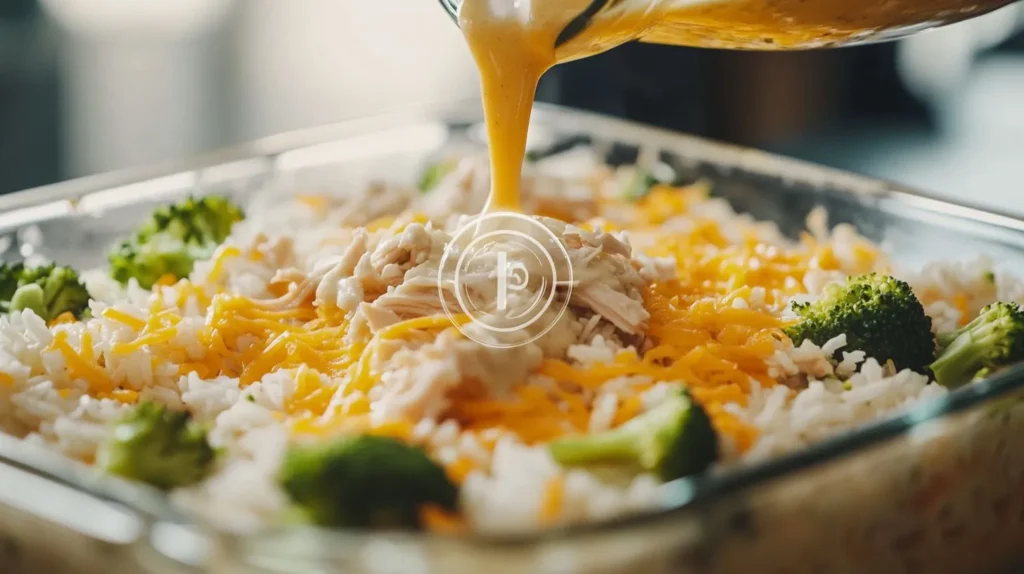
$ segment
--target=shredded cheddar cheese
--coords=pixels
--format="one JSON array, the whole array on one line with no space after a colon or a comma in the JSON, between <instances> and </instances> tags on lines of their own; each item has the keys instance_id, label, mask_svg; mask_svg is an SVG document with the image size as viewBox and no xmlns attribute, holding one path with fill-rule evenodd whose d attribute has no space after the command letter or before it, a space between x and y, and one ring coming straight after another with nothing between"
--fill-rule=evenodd
<instances>
[{"instance_id":1,"label":"shredded cheddar cheese","mask_svg":"<svg viewBox=\"0 0 1024 574\"><path fill-rule=\"evenodd\" d=\"M178 280L176 276L172 274L165 274L156 281L154 285L156 287L162 287L171 286L175 284Z\"/></svg>"},{"instance_id":2,"label":"shredded cheddar cheese","mask_svg":"<svg viewBox=\"0 0 1024 574\"><path fill-rule=\"evenodd\" d=\"M371 434L389 437L405 441L411 440L413 429L413 423L407 420L391 420L370 428Z\"/></svg>"},{"instance_id":3,"label":"shredded cheddar cheese","mask_svg":"<svg viewBox=\"0 0 1024 574\"><path fill-rule=\"evenodd\" d=\"M139 398L138 392L128 389L117 389L111 392L111 397L125 404L135 404Z\"/></svg>"},{"instance_id":4,"label":"shredded cheddar cheese","mask_svg":"<svg viewBox=\"0 0 1024 574\"><path fill-rule=\"evenodd\" d=\"M296 378L296 387L291 397L286 404L286 410L292 414L304 412L323 412L327 409L334 392L334 388L324 384L319 371L304 366L299 368Z\"/></svg>"},{"instance_id":5,"label":"shredded cheddar cheese","mask_svg":"<svg viewBox=\"0 0 1024 574\"><path fill-rule=\"evenodd\" d=\"M952 301L953 306L959 311L960 315L958 322L961 327L964 326L971 321L971 317L969 305L969 298L967 294L962 292L958 292L953 296Z\"/></svg>"},{"instance_id":6,"label":"shredded cheddar cheese","mask_svg":"<svg viewBox=\"0 0 1024 574\"><path fill-rule=\"evenodd\" d=\"M327 209L331 200L328 196L319 194L299 194L294 197L296 201L308 207L315 212L321 212Z\"/></svg>"},{"instance_id":7,"label":"shredded cheddar cheese","mask_svg":"<svg viewBox=\"0 0 1024 574\"><path fill-rule=\"evenodd\" d=\"M559 475L550 479L547 483L541 503L540 518L543 524L553 524L557 522L563 511L565 492L565 481L563 476Z\"/></svg>"},{"instance_id":8,"label":"shredded cheddar cheese","mask_svg":"<svg viewBox=\"0 0 1024 574\"><path fill-rule=\"evenodd\" d=\"M83 351L76 351L68 341L68 335L66 331L58 331L55 335L49 349L59 351L65 361L68 377L73 380L80 379L87 382L91 394L109 393L114 390L115 386L104 370L96 364L92 356L93 352L88 338L83 335Z\"/></svg>"},{"instance_id":9,"label":"shredded cheddar cheese","mask_svg":"<svg viewBox=\"0 0 1024 574\"><path fill-rule=\"evenodd\" d=\"M390 340L400 338L405 335L414 330L420 330L441 328L445 328L454 325L464 325L470 321L469 316L461 314L450 317L446 315L437 315L408 320L390 326L380 331L378 335L381 340Z\"/></svg>"},{"instance_id":10,"label":"shredded cheddar cheese","mask_svg":"<svg viewBox=\"0 0 1024 574\"><path fill-rule=\"evenodd\" d=\"M636 416L641 412L643 407L641 399L637 396L631 396L620 403L616 411L613 421L612 426L615 427L619 426Z\"/></svg>"},{"instance_id":11,"label":"shredded cheddar cheese","mask_svg":"<svg viewBox=\"0 0 1024 574\"><path fill-rule=\"evenodd\" d=\"M449 327L453 325L463 325L471 319L465 315L437 315L408 320L392 325L378 332L367 346L361 350L361 354L349 384L349 389L364 392L368 390L373 384L372 364L378 353L381 341L393 340L405 336L414 331Z\"/></svg>"},{"instance_id":12,"label":"shredded cheddar cheese","mask_svg":"<svg viewBox=\"0 0 1024 574\"><path fill-rule=\"evenodd\" d=\"M48 324L48 326L53 327L58 325L69 324L74 323L76 320L75 315L69 312L64 312L51 320Z\"/></svg>"},{"instance_id":13,"label":"shredded cheddar cheese","mask_svg":"<svg viewBox=\"0 0 1024 574\"><path fill-rule=\"evenodd\" d=\"M396 218L392 216L388 216L386 217L382 217L370 222L365 226L367 231L372 232L377 231L391 227L395 222Z\"/></svg>"},{"instance_id":14,"label":"shredded cheddar cheese","mask_svg":"<svg viewBox=\"0 0 1024 574\"><path fill-rule=\"evenodd\" d=\"M435 505L425 505L420 512L420 517L425 527L434 533L451 535L464 533L467 529L467 525L464 519L460 515L449 512Z\"/></svg>"},{"instance_id":15,"label":"shredded cheddar cheese","mask_svg":"<svg viewBox=\"0 0 1024 574\"><path fill-rule=\"evenodd\" d=\"M554 359L544 360L538 372L558 383L551 391L533 385L518 388L515 400L484 398L456 398L450 415L472 428L503 428L512 430L527 443L545 442L567 433L585 431L591 410L580 392L595 391L608 381L622 377L645 377L654 382L684 383L692 389L696 399L706 406L717 429L730 435L741 448L750 447L753 430L722 408L727 403L745 404L751 378L768 387L775 382L767 376L765 359L773 353L779 321L769 313L722 305L713 298L705 298L684 306L677 294L681 289L676 283L656 285L647 293L646 303L651 314L650 335L659 343L642 356L622 351L613 363L583 367ZM641 400L635 394L624 400L614 419L614 425L622 424L642 411ZM635 393L643 389L633 388L630 392Z\"/></svg>"},{"instance_id":16,"label":"shredded cheddar cheese","mask_svg":"<svg viewBox=\"0 0 1024 574\"><path fill-rule=\"evenodd\" d=\"M469 474L477 468L476 462L467 457L459 457L455 462L445 468L450 480L456 484L461 484Z\"/></svg>"},{"instance_id":17,"label":"shredded cheddar cheese","mask_svg":"<svg viewBox=\"0 0 1024 574\"><path fill-rule=\"evenodd\" d=\"M235 246L229 245L219 249L214 257L212 265L207 278L209 282L213 283L218 281L224 270L224 266L229 259L236 258L242 256L241 250Z\"/></svg>"},{"instance_id":18,"label":"shredded cheddar cheese","mask_svg":"<svg viewBox=\"0 0 1024 574\"><path fill-rule=\"evenodd\" d=\"M107 308L100 314L106 318L121 323L136 331L139 331L146 327L147 323L146 321L128 313L114 308Z\"/></svg>"}]
</instances>

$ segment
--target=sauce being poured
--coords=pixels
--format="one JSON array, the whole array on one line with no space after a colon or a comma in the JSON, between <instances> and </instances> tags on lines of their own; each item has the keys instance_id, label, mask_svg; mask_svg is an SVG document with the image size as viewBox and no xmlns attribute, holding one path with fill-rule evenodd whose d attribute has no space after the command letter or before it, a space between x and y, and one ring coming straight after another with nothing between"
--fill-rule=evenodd
<instances>
[{"instance_id":1,"label":"sauce being poured","mask_svg":"<svg viewBox=\"0 0 1024 574\"><path fill-rule=\"evenodd\" d=\"M503 18L493 12L491 4L488 0L468 0L460 10L460 22L479 70L491 164L491 191L486 210L518 211L520 202L521 167L525 154L528 129L535 91L541 75L554 64L554 36L551 28L540 26L528 26L513 17Z\"/></svg>"},{"instance_id":2,"label":"sauce being poured","mask_svg":"<svg viewBox=\"0 0 1024 574\"><path fill-rule=\"evenodd\" d=\"M556 48L556 42L566 23L588 4L590 0L578 0L537 2L529 14L517 14L518 7L508 0L465 0L459 12L459 21L478 67L480 77L491 164L491 193L486 210L518 211L522 164L525 156L528 127L536 90L540 77L553 65L600 52L628 41L655 20L648 14L627 14L620 19L595 21L585 32Z\"/></svg>"},{"instance_id":3,"label":"sauce being poured","mask_svg":"<svg viewBox=\"0 0 1024 574\"><path fill-rule=\"evenodd\" d=\"M718 0L699 2L678 0L462 0L458 19L479 69L490 153L492 184L487 210L518 211L521 175L531 111L537 85L542 74L555 64L589 56L635 39L653 43L741 49L785 49L827 46L878 36L905 27L959 20L1009 4L1012 0ZM589 15L581 22L581 14Z\"/></svg>"}]
</instances>

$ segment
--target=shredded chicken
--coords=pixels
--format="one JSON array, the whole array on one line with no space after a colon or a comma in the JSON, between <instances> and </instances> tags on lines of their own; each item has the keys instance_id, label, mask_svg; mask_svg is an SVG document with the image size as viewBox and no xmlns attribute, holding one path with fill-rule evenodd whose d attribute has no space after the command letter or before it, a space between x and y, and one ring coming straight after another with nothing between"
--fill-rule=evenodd
<instances>
[{"instance_id":1,"label":"shredded chicken","mask_svg":"<svg viewBox=\"0 0 1024 574\"><path fill-rule=\"evenodd\" d=\"M398 213L408 208L416 194L414 189L385 184L380 182L372 182L363 193L356 194L355 198L347 197L336 203L332 213L331 220L346 226L363 226L381 217Z\"/></svg>"},{"instance_id":2,"label":"shredded chicken","mask_svg":"<svg viewBox=\"0 0 1024 574\"><path fill-rule=\"evenodd\" d=\"M295 265L296 259L294 240L288 237L279 237L271 238L263 233L257 233L253 238L246 252L259 254L259 258L268 268L279 269L287 268Z\"/></svg>"},{"instance_id":3,"label":"shredded chicken","mask_svg":"<svg viewBox=\"0 0 1024 574\"><path fill-rule=\"evenodd\" d=\"M424 213L428 216L442 219L452 214L456 206L462 211L469 213L479 212L485 204L490 187L490 178L488 166L488 159L484 154L463 158L452 171L445 176L431 193L419 197L412 205L412 210Z\"/></svg>"},{"instance_id":4,"label":"shredded chicken","mask_svg":"<svg viewBox=\"0 0 1024 574\"><path fill-rule=\"evenodd\" d=\"M631 335L641 335L646 331L649 315L643 305L642 290L648 282L639 271L644 265L632 259L632 250L628 243L610 233L588 231L569 225L547 221L549 227L560 230L563 241L569 248L575 285L572 292L571 303L595 312L624 332Z\"/></svg>"},{"instance_id":5,"label":"shredded chicken","mask_svg":"<svg viewBox=\"0 0 1024 574\"><path fill-rule=\"evenodd\" d=\"M613 288L607 284L594 282L583 286L573 291L573 297L585 306L593 310L625 333L632 335L641 335L646 328L649 314L643 306L642 302Z\"/></svg>"},{"instance_id":6,"label":"shredded chicken","mask_svg":"<svg viewBox=\"0 0 1024 574\"><path fill-rule=\"evenodd\" d=\"M439 294L437 275L436 271L425 265L409 272L405 280L402 284L386 293L374 301L374 306L407 318L413 318L434 315L444 311ZM457 309L458 302L452 297L447 299L450 309Z\"/></svg>"},{"instance_id":7,"label":"shredded chicken","mask_svg":"<svg viewBox=\"0 0 1024 574\"><path fill-rule=\"evenodd\" d=\"M289 286L292 284L300 283L306 279L307 275L299 269L294 267L286 267L277 270L271 279L269 284L272 286Z\"/></svg>"},{"instance_id":8,"label":"shredded chicken","mask_svg":"<svg viewBox=\"0 0 1024 574\"><path fill-rule=\"evenodd\" d=\"M361 314L365 320L371 332L375 334L381 330L400 322L401 318L395 313L385 308L378 306L365 303L361 303L358 308L357 313Z\"/></svg>"},{"instance_id":9,"label":"shredded chicken","mask_svg":"<svg viewBox=\"0 0 1024 574\"><path fill-rule=\"evenodd\" d=\"M508 258L522 262L528 280L525 291L513 294L507 314L516 317L516 305L529 306L535 302L540 290L550 289L556 279L564 280L570 276L561 249L567 250L573 281L571 305L596 313L627 335L643 335L649 316L643 306L642 289L649 282L639 272L645 265L631 259L631 247L625 240L608 233L593 233L553 219L541 218L542 222L561 239L562 246L551 244L550 238L539 238L538 242L548 250L552 261L556 261L555 278L546 260L531 256L522 245L514 244L486 247L475 255L475 266L461 271L460 286L473 301L494 301L496 297L494 275L497 264L497 253L502 250ZM402 233L383 240L374 249L367 262L366 255L354 271L374 307L387 310L404 319L427 316L443 312L442 295L449 310L456 309L455 284L448 275L438 276L440 265L448 235L440 231L429 233L421 224L411 224ZM555 287L566 292L566 285ZM557 297L553 302L557 306L560 301Z\"/></svg>"},{"instance_id":10,"label":"shredded chicken","mask_svg":"<svg viewBox=\"0 0 1024 574\"><path fill-rule=\"evenodd\" d=\"M381 241L375 248L371 256L371 262L374 270L382 274L388 265L395 265L404 270L412 266L423 263L429 258L432 238L428 230L421 223L410 223L400 234L392 236Z\"/></svg>"},{"instance_id":11,"label":"shredded chicken","mask_svg":"<svg viewBox=\"0 0 1024 574\"><path fill-rule=\"evenodd\" d=\"M543 357L541 349L535 343L506 348L491 348L461 337L453 331L445 331L434 341L414 349L404 349L393 354L382 367L381 383L372 389L370 395L374 410L373 415L379 419L438 417L448 406L447 397L449 392L467 380L486 381L490 392L498 396L507 393L513 385L524 380L528 374L538 367Z\"/></svg>"},{"instance_id":12,"label":"shredded chicken","mask_svg":"<svg viewBox=\"0 0 1024 574\"><path fill-rule=\"evenodd\" d=\"M317 277L319 282L316 291L316 301L318 305L336 306L347 311L351 311L362 301L363 293L361 287L349 281L360 261L366 256L368 248L368 233L363 229L359 229L344 253L335 261L328 260L328 264L314 269L314 274L310 277Z\"/></svg>"},{"instance_id":13,"label":"shredded chicken","mask_svg":"<svg viewBox=\"0 0 1024 574\"><path fill-rule=\"evenodd\" d=\"M300 305L314 295L319 282L319 277L311 276L304 279L299 283L290 285L288 292L281 296L274 299L260 300L253 301L253 305L261 309L271 311L280 311L295 307Z\"/></svg>"},{"instance_id":14,"label":"shredded chicken","mask_svg":"<svg viewBox=\"0 0 1024 574\"><path fill-rule=\"evenodd\" d=\"M326 260L319 265L308 275L303 275L300 271L290 269L281 271L276 274L272 283L290 282L288 290L285 294L273 299L254 301L255 306L263 309L280 311L300 305L314 295L317 301L323 301L329 297L327 291L330 286L337 283L338 278L351 274L351 262L354 258L353 254L365 248L365 242L358 239L365 235L364 231L362 235L358 233L346 254L340 257ZM333 290L329 295L334 295Z\"/></svg>"},{"instance_id":15,"label":"shredded chicken","mask_svg":"<svg viewBox=\"0 0 1024 574\"><path fill-rule=\"evenodd\" d=\"M490 395L501 396L528 377L545 357L564 359L572 347L596 338L621 348L621 341L642 339L650 319L641 298L644 287L658 274L652 261L634 260L627 239L610 233L588 231L551 218L537 218L551 233L540 232L534 223L521 221L502 222L496 230L529 233L534 241L473 244L472 239L495 229L478 228L469 238L455 232L468 220L452 220L446 230L413 221L372 232L359 227L341 255L326 259L307 273L293 267L279 272L274 281L289 284L286 295L259 303L266 309L280 309L303 302L315 293L315 304L333 306L351 314L350 336L371 336L404 320L462 312L458 295L478 305L471 310L473 321L435 336L425 331L378 343L373 368L382 378L371 392L372 416L383 419L433 417L444 413L450 392L467 381L482 382ZM523 273L498 307L498 285L499 261L515 261ZM445 184L465 190L478 186L471 164L446 177ZM454 263L471 245L473 250L465 268L460 268L459 285L454 284ZM452 250L442 269L446 249ZM537 245L547 253L536 253Z\"/></svg>"},{"instance_id":16,"label":"shredded chicken","mask_svg":"<svg viewBox=\"0 0 1024 574\"><path fill-rule=\"evenodd\" d=\"M523 208L530 212L569 221L584 221L596 216L599 211L599 199L601 180L594 178L578 181L537 173L532 175L528 174L524 177L523 200Z\"/></svg>"}]
</instances>

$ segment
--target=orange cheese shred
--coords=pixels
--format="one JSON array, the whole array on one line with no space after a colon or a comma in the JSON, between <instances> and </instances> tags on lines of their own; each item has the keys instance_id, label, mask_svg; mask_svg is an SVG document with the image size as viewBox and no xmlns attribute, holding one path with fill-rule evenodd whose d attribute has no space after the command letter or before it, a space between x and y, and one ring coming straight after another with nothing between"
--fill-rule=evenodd
<instances>
[{"instance_id":1,"label":"orange cheese shred","mask_svg":"<svg viewBox=\"0 0 1024 574\"><path fill-rule=\"evenodd\" d=\"M565 492L565 481L563 476L559 475L549 479L546 485L541 503L540 518L543 524L555 524L559 519L563 511Z\"/></svg>"}]
</instances>

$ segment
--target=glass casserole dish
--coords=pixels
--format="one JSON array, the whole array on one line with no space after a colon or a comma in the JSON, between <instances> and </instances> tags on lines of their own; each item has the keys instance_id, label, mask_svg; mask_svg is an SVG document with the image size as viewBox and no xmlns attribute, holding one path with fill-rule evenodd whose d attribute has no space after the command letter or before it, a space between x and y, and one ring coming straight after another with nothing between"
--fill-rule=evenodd
<instances>
[{"instance_id":1,"label":"glass casserole dish","mask_svg":"<svg viewBox=\"0 0 1024 574\"><path fill-rule=\"evenodd\" d=\"M1024 551L1017 548L1024 530L1024 496L1014 488L1024 481L1024 457L1016 440L1024 423L1022 368L1018 367L885 419L762 464L743 466L704 479L678 481L666 490L662 511L598 524L516 536L445 536L321 531L285 527L242 537L216 531L177 511L156 490L112 478L13 437L0 434L0 568L5 572L65 571L360 572L400 573L431 572L673 572L824 572L1013 571ZM482 133L476 103L443 110L418 110L272 138L181 165L74 181L0 198L0 233L4 234L5 259L42 255L86 267L102 265L105 247L128 231L156 204L199 191L244 196L271 184L284 193L307 192L340 180L378 175L411 180L426 160L440 149L479 149ZM588 143L611 163L665 161L686 181L706 180L741 212L776 222L785 233L797 233L814 207L826 207L834 223L849 222L870 239L885 245L899 263L914 265L937 259L968 259L981 253L1010 268L1024 261L1024 223L1015 218L952 204L875 180L571 110L539 105L534 114L530 146L541 153Z\"/></svg>"}]
</instances>

